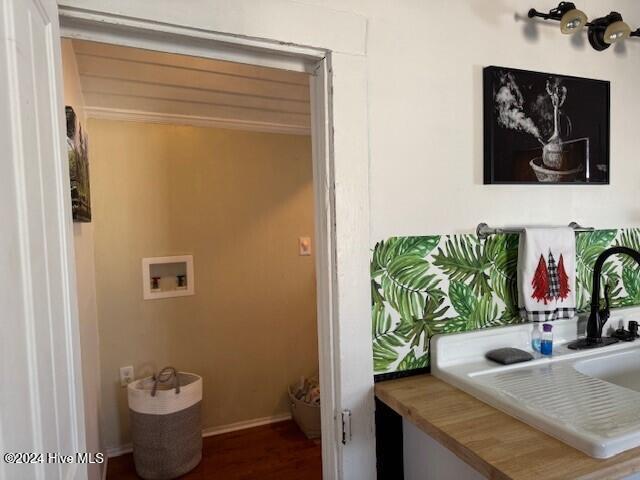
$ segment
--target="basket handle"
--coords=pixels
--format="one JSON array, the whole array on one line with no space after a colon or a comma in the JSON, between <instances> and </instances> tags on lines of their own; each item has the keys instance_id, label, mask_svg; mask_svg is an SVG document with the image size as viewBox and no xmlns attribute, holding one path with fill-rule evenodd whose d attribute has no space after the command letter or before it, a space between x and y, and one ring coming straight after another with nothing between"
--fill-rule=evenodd
<instances>
[{"instance_id":1,"label":"basket handle","mask_svg":"<svg viewBox=\"0 0 640 480\"><path fill-rule=\"evenodd\" d=\"M180 388L179 377L177 372L175 368L169 366L162 369L157 375L153 375L154 384L151 392L151 396L155 397L158 385L158 383L166 383L172 378L174 379L174 383L175 393L178 394L180 393Z\"/></svg>"}]
</instances>

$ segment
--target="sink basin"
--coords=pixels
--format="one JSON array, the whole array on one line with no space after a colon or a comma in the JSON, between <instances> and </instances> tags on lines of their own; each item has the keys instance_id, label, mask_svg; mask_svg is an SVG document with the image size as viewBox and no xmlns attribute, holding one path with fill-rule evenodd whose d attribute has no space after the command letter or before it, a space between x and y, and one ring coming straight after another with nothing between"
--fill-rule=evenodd
<instances>
[{"instance_id":1,"label":"sink basin","mask_svg":"<svg viewBox=\"0 0 640 480\"><path fill-rule=\"evenodd\" d=\"M593 358L579 361L574 364L575 369L582 374L602 380L606 382L640 392L640 350L635 349L633 350L601 355L596 358Z\"/></svg>"},{"instance_id":2,"label":"sink basin","mask_svg":"<svg viewBox=\"0 0 640 480\"><path fill-rule=\"evenodd\" d=\"M640 341L619 343L598 349L577 351L566 348L568 342L576 339L578 330L578 318L554 322L554 355L546 358L534 353L535 360L504 366L486 359L486 352L495 348L514 347L531 352L530 344L532 325L528 324L447 335L437 335L431 341L432 374L485 402L547 433L595 458L608 458L626 450L640 446ZM614 325L640 317L640 309L636 308L613 313L610 322Z\"/></svg>"}]
</instances>

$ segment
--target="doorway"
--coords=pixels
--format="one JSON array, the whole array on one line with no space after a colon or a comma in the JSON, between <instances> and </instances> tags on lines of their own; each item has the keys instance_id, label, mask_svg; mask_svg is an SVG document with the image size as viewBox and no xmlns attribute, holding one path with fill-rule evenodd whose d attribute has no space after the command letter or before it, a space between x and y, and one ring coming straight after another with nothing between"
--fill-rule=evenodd
<instances>
[{"instance_id":1,"label":"doorway","mask_svg":"<svg viewBox=\"0 0 640 480\"><path fill-rule=\"evenodd\" d=\"M62 43L67 114L77 118L81 151L90 143L91 195L81 202L74 196L73 204L83 204L74 224L80 304L81 325L97 324L99 341L87 331L82 337L85 390L92 391L95 366L100 365L101 439L112 458L131 450L126 395L114 373L133 366L135 379L152 374L168 364L203 375L202 411L204 434L219 444L230 432L243 431L244 442L253 445L242 458L232 457L238 468L266 454L280 436L287 439L281 459L272 466L285 474L292 461L301 466L293 451L306 452L309 478L320 478L319 408L314 239L314 203L308 74L66 38ZM205 463L216 470L225 467L224 442ZM186 256L190 259L193 277L168 271ZM141 295L139 268L141 258L144 263ZM90 403L85 406L89 416L97 413ZM281 426L263 427L282 422L289 425L288 431ZM117 472L124 459L112 460ZM287 432L269 440L268 433ZM177 262L163 262L169 256ZM87 425L90 434L96 427Z\"/></svg>"},{"instance_id":2,"label":"doorway","mask_svg":"<svg viewBox=\"0 0 640 480\"><path fill-rule=\"evenodd\" d=\"M179 8L170 0L159 0L156 8L140 8L128 3L64 0L43 0L36 2L10 2L2 7L6 20L1 30L16 42L9 42L0 59L7 73L0 93L10 107L4 114L8 126L1 138L10 148L3 169L5 207L10 214L0 240L20 249L19 255L5 266L1 282L11 294L6 322L15 334L5 353L20 360L11 374L24 388L4 406L2 442L7 447L20 439L20 446L43 451L78 451L86 446L78 328L77 299L75 285L67 159L64 150L58 22L59 15L64 36L139 46L141 42L151 49L179 53L187 48L200 51L203 57L241 56L249 64L308 65L313 72L314 128L321 133L314 137L314 167L323 181L317 195L318 217L330 234L326 242L316 238L316 254L323 257L319 290L320 319L321 338L327 338L320 351L322 381L334 395L322 403L332 409L323 412L323 423L333 438L323 443L324 477L332 478L372 477L374 466L372 425L373 411L368 262L369 226L366 83L366 18L336 10L286 2L257 6L250 1L239 0L243 8ZM24 142L20 132L39 131L41 142ZM65 470L85 479L87 467L74 464ZM341 428L345 418L352 418L353 437ZM47 325L47 315L32 316L49 308L58 312ZM55 415L43 415L53 398L57 401ZM24 26L28 18L39 20L31 29ZM44 226L30 221L36 218L49 220ZM65 387L49 391L54 380ZM38 294L50 292L49 303ZM55 351L55 364L45 363ZM42 467L29 470L42 477ZM44 179L46 189L33 187ZM49 343L46 338L64 339Z\"/></svg>"}]
</instances>

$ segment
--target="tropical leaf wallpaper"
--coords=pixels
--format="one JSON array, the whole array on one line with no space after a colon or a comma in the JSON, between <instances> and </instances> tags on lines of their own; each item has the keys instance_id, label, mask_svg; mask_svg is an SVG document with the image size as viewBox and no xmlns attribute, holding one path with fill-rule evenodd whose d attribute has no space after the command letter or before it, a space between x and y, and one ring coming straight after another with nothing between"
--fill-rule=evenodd
<instances>
[{"instance_id":1,"label":"tropical leaf wallpaper","mask_svg":"<svg viewBox=\"0 0 640 480\"><path fill-rule=\"evenodd\" d=\"M372 329L374 368L376 375L421 368L429 366L429 338L435 334L456 332L519 323L516 275L519 237L515 234L493 235L484 241L472 234L413 237L393 237L376 244L372 252L371 265ZM622 229L618 230L601 230L576 234L576 293L578 312L589 310L593 266L598 255L609 246L621 245L640 250L640 229ZM611 284L612 307L640 305L640 270L631 259L620 256L609 259L603 270L603 278Z\"/></svg>"}]
</instances>

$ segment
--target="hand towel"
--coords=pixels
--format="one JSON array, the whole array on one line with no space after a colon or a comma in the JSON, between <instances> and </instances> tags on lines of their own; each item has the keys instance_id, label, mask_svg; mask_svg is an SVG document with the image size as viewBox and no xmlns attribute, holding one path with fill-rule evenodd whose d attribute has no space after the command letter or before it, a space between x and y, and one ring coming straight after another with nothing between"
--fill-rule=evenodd
<instances>
[{"instance_id":1,"label":"hand towel","mask_svg":"<svg viewBox=\"0 0 640 480\"><path fill-rule=\"evenodd\" d=\"M520 235L518 258L518 278L519 307L522 318L529 321L542 322L551 321L561 318L570 318L575 315L576 307L575 291L576 261L575 232L571 227L562 228L526 228Z\"/></svg>"}]
</instances>

